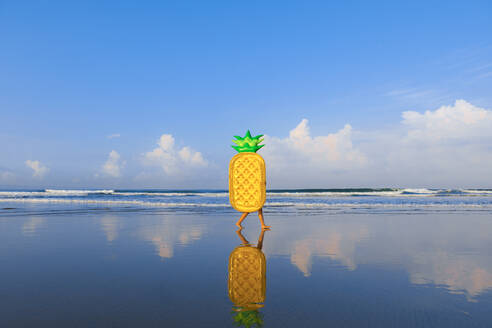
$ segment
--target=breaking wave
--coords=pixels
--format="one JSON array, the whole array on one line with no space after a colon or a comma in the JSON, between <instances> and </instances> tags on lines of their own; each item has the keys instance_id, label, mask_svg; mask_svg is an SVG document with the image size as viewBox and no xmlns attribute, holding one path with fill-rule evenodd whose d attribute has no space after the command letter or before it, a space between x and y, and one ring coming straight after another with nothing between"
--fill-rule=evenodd
<instances>
[{"instance_id":1,"label":"breaking wave","mask_svg":"<svg viewBox=\"0 0 492 328\"><path fill-rule=\"evenodd\" d=\"M66 196L75 195L79 195L98 194L110 194L114 193L114 190L73 190L45 189L45 193L53 195L68 195Z\"/></svg>"},{"instance_id":2,"label":"breaking wave","mask_svg":"<svg viewBox=\"0 0 492 328\"><path fill-rule=\"evenodd\" d=\"M287 190L268 190L267 195L273 197L352 197L368 196L377 197L421 197L444 196L492 196L492 189L437 189L415 188L384 188L380 189L362 188L355 189L309 189ZM193 196L204 197L228 197L228 192L225 190L192 190L188 191L178 190L120 190L104 189L88 190L66 189L46 189L42 190L22 191L0 191L0 198L34 197L67 196L82 196L111 195L125 197L141 196L158 197L189 197Z\"/></svg>"},{"instance_id":3,"label":"breaking wave","mask_svg":"<svg viewBox=\"0 0 492 328\"><path fill-rule=\"evenodd\" d=\"M117 205L130 205L150 207L230 207L230 203L209 203L163 202L156 202L133 200L108 200L86 199L41 198L0 199L0 203L9 203L13 202L20 203L43 203L86 204ZM479 204L477 203L386 203L382 202L366 203L313 203L291 202L266 202L264 207L289 207L312 208L336 208L340 207L361 208L388 207L406 207L410 208L423 207L453 207L488 208L492 208L492 203Z\"/></svg>"}]
</instances>

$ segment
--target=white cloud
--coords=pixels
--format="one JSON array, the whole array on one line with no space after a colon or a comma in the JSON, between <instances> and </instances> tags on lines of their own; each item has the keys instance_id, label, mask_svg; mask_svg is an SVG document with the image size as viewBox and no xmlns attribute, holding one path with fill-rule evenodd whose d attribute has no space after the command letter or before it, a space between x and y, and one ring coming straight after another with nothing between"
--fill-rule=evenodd
<instances>
[{"instance_id":1,"label":"white cloud","mask_svg":"<svg viewBox=\"0 0 492 328\"><path fill-rule=\"evenodd\" d=\"M408 88L404 89L399 89L393 90L385 94L388 96L400 97L410 99L422 99L423 97L427 97L431 96L435 93L434 92L430 90L421 90L414 88Z\"/></svg>"},{"instance_id":2,"label":"white cloud","mask_svg":"<svg viewBox=\"0 0 492 328\"><path fill-rule=\"evenodd\" d=\"M119 138L121 135L119 133L115 133L115 134L108 135L107 137L108 139Z\"/></svg>"},{"instance_id":3,"label":"white cloud","mask_svg":"<svg viewBox=\"0 0 492 328\"><path fill-rule=\"evenodd\" d=\"M443 106L433 111L427 111L423 113L412 111L403 112L401 125L398 131L380 131L376 139L364 149L370 156L374 165L372 169L374 178L386 180L386 185L395 185L396 181L405 186L413 185L443 187L457 187L476 186L488 187L492 182L489 172L492 165L492 111L477 107L463 100L457 100L453 106Z\"/></svg>"},{"instance_id":4,"label":"white cloud","mask_svg":"<svg viewBox=\"0 0 492 328\"><path fill-rule=\"evenodd\" d=\"M457 100L454 104L423 112L409 111L403 112L401 122L385 129L374 131L353 131L349 124L335 133L327 133L320 136L312 136L309 129L308 122L305 118L284 138L265 136L265 147L259 152L266 160L269 188L294 187L303 188L355 187L360 186L441 187L490 187L492 180L489 170L492 165L492 110L477 107L463 100Z\"/></svg>"},{"instance_id":5,"label":"white cloud","mask_svg":"<svg viewBox=\"0 0 492 328\"><path fill-rule=\"evenodd\" d=\"M430 107L427 111L406 111L401 113L401 120L391 125L381 123L379 130L362 130L347 124L336 129L314 134L310 131L310 122L306 119L299 120L286 135L265 135L265 146L259 152L266 160L268 188L308 188L367 187L436 187L453 188L458 187L490 188L492 181L490 170L492 166L492 110L474 105L464 100L458 100L450 105ZM227 159L222 159L217 167L210 163L200 152L180 143L171 134L163 134L158 140L156 145L140 156L144 169L134 173L135 178L131 183L144 187L188 187L223 188L227 186ZM98 174L120 178L125 163L116 151L112 151ZM30 160L24 163L32 169L34 177L41 178L50 170L38 161ZM0 182L5 184L14 180L13 174L0 169ZM18 173L15 177L16 183L26 183Z\"/></svg>"},{"instance_id":6,"label":"white cloud","mask_svg":"<svg viewBox=\"0 0 492 328\"><path fill-rule=\"evenodd\" d=\"M293 177L297 175L297 184L306 182L306 179L315 179L320 180L320 175L325 178L327 174L333 174L333 172L346 171L353 169L358 169L364 167L367 162L366 156L359 150L353 146L352 139L352 127L347 124L339 131L322 136L311 136L307 119L303 119L293 130L291 130L288 137L284 138L265 136L265 142L266 146L262 154L265 158L273 179L279 181L287 179L292 181Z\"/></svg>"},{"instance_id":7,"label":"white cloud","mask_svg":"<svg viewBox=\"0 0 492 328\"><path fill-rule=\"evenodd\" d=\"M408 127L408 138L417 139L423 139L429 141L435 141L445 139L461 139L477 137L492 137L492 111L477 107L463 100L457 100L453 106L443 106L434 111L427 111L423 114L413 111L407 111L402 114L403 119L402 123Z\"/></svg>"},{"instance_id":8,"label":"white cloud","mask_svg":"<svg viewBox=\"0 0 492 328\"><path fill-rule=\"evenodd\" d=\"M40 161L36 160L34 161L30 160L26 160L25 165L33 170L33 177L38 178L42 178L49 172L49 168L43 165Z\"/></svg>"},{"instance_id":9,"label":"white cloud","mask_svg":"<svg viewBox=\"0 0 492 328\"><path fill-rule=\"evenodd\" d=\"M192 168L207 167L208 163L203 157L201 153L194 150L187 146L177 149L175 146L175 140L173 136L169 134L163 134L157 143L159 145L151 151L144 154L143 163L148 166L158 166L168 175L175 175L187 169Z\"/></svg>"},{"instance_id":10,"label":"white cloud","mask_svg":"<svg viewBox=\"0 0 492 328\"><path fill-rule=\"evenodd\" d=\"M15 178L15 176L12 172L8 171L0 171L0 182L4 182L5 183L9 182L13 182Z\"/></svg>"},{"instance_id":11,"label":"white cloud","mask_svg":"<svg viewBox=\"0 0 492 328\"><path fill-rule=\"evenodd\" d=\"M121 171L125 165L125 161L122 161L120 155L114 150L113 150L109 153L107 161L103 164L102 169L103 173L112 177L120 177L121 175Z\"/></svg>"}]
</instances>

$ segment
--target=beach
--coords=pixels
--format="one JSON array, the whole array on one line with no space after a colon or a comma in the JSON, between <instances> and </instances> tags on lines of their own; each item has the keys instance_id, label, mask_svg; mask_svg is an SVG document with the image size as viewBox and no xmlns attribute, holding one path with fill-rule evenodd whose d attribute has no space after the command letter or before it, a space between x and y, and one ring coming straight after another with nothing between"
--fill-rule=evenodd
<instances>
[{"instance_id":1,"label":"beach","mask_svg":"<svg viewBox=\"0 0 492 328\"><path fill-rule=\"evenodd\" d=\"M240 215L229 206L223 191L152 191L160 195L146 196L144 191L124 191L132 196L110 195L118 191L79 192L39 190L3 197L0 212L1 303L0 327L46 327L59 326L82 327L233 327L240 306L231 300L230 280L229 255L247 240L255 248L262 232L255 212L249 215L240 236L234 223ZM415 195L411 196L365 195L333 195L334 191L300 191L295 196L286 190L270 194L264 211L265 219L272 229L264 233L260 252L264 254L266 263L264 299L252 313L266 327L316 327L325 326L348 327L488 327L492 318L492 259L489 248L492 243L491 198L485 190L477 196L464 196L448 190L448 196Z\"/></svg>"},{"instance_id":2,"label":"beach","mask_svg":"<svg viewBox=\"0 0 492 328\"><path fill-rule=\"evenodd\" d=\"M5 1L0 2L1 49L0 54L0 253L0 328L50 327L113 328L137 327L354 328L447 328L492 327L492 2L366 1Z\"/></svg>"}]
</instances>

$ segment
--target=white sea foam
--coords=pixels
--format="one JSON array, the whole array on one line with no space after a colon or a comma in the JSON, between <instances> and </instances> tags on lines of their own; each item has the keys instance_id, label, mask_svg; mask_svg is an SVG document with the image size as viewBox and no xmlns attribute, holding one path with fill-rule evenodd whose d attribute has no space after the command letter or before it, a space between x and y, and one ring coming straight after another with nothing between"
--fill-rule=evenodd
<instances>
[{"instance_id":1,"label":"white sea foam","mask_svg":"<svg viewBox=\"0 0 492 328\"><path fill-rule=\"evenodd\" d=\"M266 206L277 207L292 207L315 208L341 208L339 207L348 208L378 208L382 207L387 208L432 208L440 208L438 207L447 208L492 208L492 204L454 204L432 203L425 204L415 203L401 203L397 204L383 203L329 203L331 204L323 203L292 203L288 202L270 203L266 202Z\"/></svg>"},{"instance_id":2,"label":"white sea foam","mask_svg":"<svg viewBox=\"0 0 492 328\"><path fill-rule=\"evenodd\" d=\"M0 197L21 197L38 196L42 196L47 194L43 191L41 192L37 192L19 191L0 191Z\"/></svg>"},{"instance_id":3,"label":"white sea foam","mask_svg":"<svg viewBox=\"0 0 492 328\"><path fill-rule=\"evenodd\" d=\"M131 205L149 207L230 207L231 205L227 203L214 204L206 203L151 202L136 200L107 200L85 199L42 198L16 198L12 199L0 199L0 203L53 203L76 204L97 204L110 206L127 205ZM286 207L309 208L440 208L492 208L492 204L451 204L433 203L429 204L411 203L401 203L397 204L383 203L308 203L286 202L267 202L264 207Z\"/></svg>"},{"instance_id":4,"label":"white sea foam","mask_svg":"<svg viewBox=\"0 0 492 328\"><path fill-rule=\"evenodd\" d=\"M402 196L400 191L376 191L364 192L360 191L356 192L357 191L351 192L327 192L322 191L318 192L267 192L267 196L278 197L338 197L361 196L389 196L387 197L396 196Z\"/></svg>"},{"instance_id":5,"label":"white sea foam","mask_svg":"<svg viewBox=\"0 0 492 328\"><path fill-rule=\"evenodd\" d=\"M460 189L460 191L464 193L477 194L491 194L492 196L492 190L483 190L465 189Z\"/></svg>"},{"instance_id":6,"label":"white sea foam","mask_svg":"<svg viewBox=\"0 0 492 328\"><path fill-rule=\"evenodd\" d=\"M228 192L121 192L117 191L112 193L113 195L126 196L152 196L175 197L194 196L211 197L228 197Z\"/></svg>"},{"instance_id":7,"label":"white sea foam","mask_svg":"<svg viewBox=\"0 0 492 328\"><path fill-rule=\"evenodd\" d=\"M86 196L92 194L111 194L115 192L112 190L63 190L51 189L47 189L43 191L0 191L0 197L19 197L54 196Z\"/></svg>"},{"instance_id":8,"label":"white sea foam","mask_svg":"<svg viewBox=\"0 0 492 328\"><path fill-rule=\"evenodd\" d=\"M448 190L441 189L439 190L432 190L424 188L406 188L399 191L402 193L407 193L421 195L432 195L445 191L450 191Z\"/></svg>"},{"instance_id":9,"label":"white sea foam","mask_svg":"<svg viewBox=\"0 0 492 328\"><path fill-rule=\"evenodd\" d=\"M67 195L67 196L72 195L76 196L77 195L100 194L110 194L114 193L114 190L104 190L106 189L98 190L72 190L52 189L47 189L44 191L48 194L53 195Z\"/></svg>"},{"instance_id":10,"label":"white sea foam","mask_svg":"<svg viewBox=\"0 0 492 328\"><path fill-rule=\"evenodd\" d=\"M403 189L385 190L367 190L327 191L271 191L267 192L267 197L280 198L319 198L363 196L378 197L439 197L443 196L464 197L470 197L475 196L488 197L492 196L492 190L464 189L434 189L434 190L423 188L401 188ZM0 198L10 198L53 197L84 197L88 196L95 197L99 195L106 197L116 196L128 198L137 196L150 197L193 197L226 198L229 196L228 192L222 191L185 192L167 191L117 191L110 189L88 190L66 189L47 189L42 191L0 191Z\"/></svg>"},{"instance_id":11,"label":"white sea foam","mask_svg":"<svg viewBox=\"0 0 492 328\"><path fill-rule=\"evenodd\" d=\"M431 190L423 188L418 189L406 188L405 189L385 190L356 191L333 191L305 192L269 192L266 194L271 196L286 197L339 197L362 196L389 197L417 197L434 196L441 192L445 192L448 190Z\"/></svg>"},{"instance_id":12,"label":"white sea foam","mask_svg":"<svg viewBox=\"0 0 492 328\"><path fill-rule=\"evenodd\" d=\"M15 198L13 199L0 199L0 203L8 203L12 202L19 203L53 203L76 204L88 204L115 205L135 205L139 206L160 207L223 207L230 206L230 204L221 204L199 203L184 203L150 202L134 200L107 200L85 199L71 199L49 198Z\"/></svg>"}]
</instances>

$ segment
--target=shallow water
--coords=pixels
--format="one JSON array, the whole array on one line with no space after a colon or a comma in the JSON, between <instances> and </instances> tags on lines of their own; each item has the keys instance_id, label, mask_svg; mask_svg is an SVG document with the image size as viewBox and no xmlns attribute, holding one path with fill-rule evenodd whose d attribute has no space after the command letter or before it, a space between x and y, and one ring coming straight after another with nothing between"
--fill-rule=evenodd
<instances>
[{"instance_id":1,"label":"shallow water","mask_svg":"<svg viewBox=\"0 0 492 328\"><path fill-rule=\"evenodd\" d=\"M228 295L228 263L230 252L243 243L234 226L239 214L232 211L197 210L184 212L163 209L81 208L69 207L61 208L28 206L17 203L0 212L0 327L136 327L231 327L238 313ZM490 327L492 320L492 222L490 213L481 211L425 211L399 212L383 211L349 212L283 211L266 208L264 216L273 229L264 233L262 249L266 259L266 299L252 315L266 327ZM242 236L254 245L261 233L255 213L246 219Z\"/></svg>"}]
</instances>

